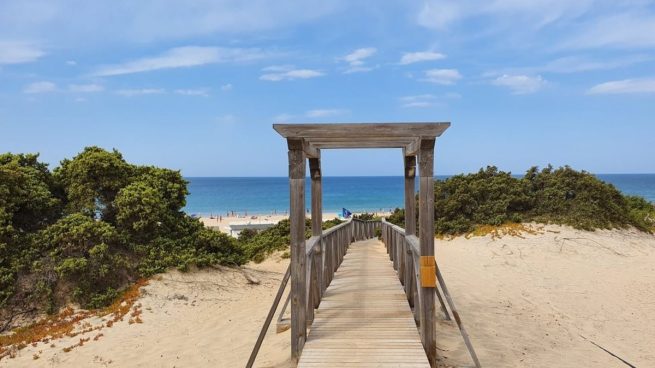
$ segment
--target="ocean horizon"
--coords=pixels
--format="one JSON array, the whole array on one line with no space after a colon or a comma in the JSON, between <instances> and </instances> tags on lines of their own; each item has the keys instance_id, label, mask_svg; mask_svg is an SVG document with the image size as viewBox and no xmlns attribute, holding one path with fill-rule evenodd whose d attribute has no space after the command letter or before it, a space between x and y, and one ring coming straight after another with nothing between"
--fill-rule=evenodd
<instances>
[{"instance_id":1,"label":"ocean horizon","mask_svg":"<svg viewBox=\"0 0 655 368\"><path fill-rule=\"evenodd\" d=\"M260 214L287 213L289 204L289 196L288 177L185 177L189 182L189 195L184 209L188 214L199 215L219 215L234 212L242 215L249 214ZM323 211L339 213L343 207L353 212L367 212L390 211L397 207L403 207L404 180L403 176L323 176ZM624 194L640 196L655 204L655 174L594 174L600 179L613 185ZM310 179L306 178L306 205L310 207ZM439 175L434 178L440 180L447 179L453 175Z\"/></svg>"}]
</instances>

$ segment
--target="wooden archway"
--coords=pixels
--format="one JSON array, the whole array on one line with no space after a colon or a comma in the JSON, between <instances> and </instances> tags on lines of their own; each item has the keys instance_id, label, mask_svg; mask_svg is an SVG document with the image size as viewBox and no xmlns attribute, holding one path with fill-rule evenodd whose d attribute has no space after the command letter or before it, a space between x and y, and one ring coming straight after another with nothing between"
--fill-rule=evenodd
<instances>
[{"instance_id":1,"label":"wooden archway","mask_svg":"<svg viewBox=\"0 0 655 368\"><path fill-rule=\"evenodd\" d=\"M273 128L287 140L288 150L290 190L291 264L291 352L294 361L299 358L307 337L306 292L305 235L305 191L306 159L309 160L312 199L311 204L312 234L319 237L322 233L322 200L321 149L368 148L401 148L403 153L405 185L404 195L406 224L405 236L416 235L415 175L417 162L419 170L419 235L421 260L420 315L420 334L430 364L434 367L436 363L435 287L434 250L434 181L433 176L435 140L451 125L446 122L434 123L369 123L347 124L274 124Z\"/></svg>"}]
</instances>

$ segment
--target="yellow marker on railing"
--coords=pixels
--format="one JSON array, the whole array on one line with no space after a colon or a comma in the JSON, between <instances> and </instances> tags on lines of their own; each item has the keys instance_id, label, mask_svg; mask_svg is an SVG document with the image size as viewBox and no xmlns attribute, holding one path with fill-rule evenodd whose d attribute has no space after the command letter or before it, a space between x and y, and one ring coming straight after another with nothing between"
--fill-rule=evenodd
<instances>
[{"instance_id":1,"label":"yellow marker on railing","mask_svg":"<svg viewBox=\"0 0 655 368\"><path fill-rule=\"evenodd\" d=\"M435 261L434 256L420 256L420 271L421 287L436 288L436 265Z\"/></svg>"}]
</instances>

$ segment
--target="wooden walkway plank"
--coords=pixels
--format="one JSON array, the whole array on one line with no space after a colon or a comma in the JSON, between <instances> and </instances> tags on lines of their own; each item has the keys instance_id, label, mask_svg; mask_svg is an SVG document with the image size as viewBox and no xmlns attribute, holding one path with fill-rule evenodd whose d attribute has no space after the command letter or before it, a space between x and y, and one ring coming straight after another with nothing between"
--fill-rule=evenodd
<instances>
[{"instance_id":1,"label":"wooden walkway plank","mask_svg":"<svg viewBox=\"0 0 655 368\"><path fill-rule=\"evenodd\" d=\"M430 367L415 324L413 315L395 271L382 243L375 238L351 244L342 264L337 271L317 310L298 364L299 368L319 368L323 367L356 368L389 367L424 368Z\"/></svg>"}]
</instances>

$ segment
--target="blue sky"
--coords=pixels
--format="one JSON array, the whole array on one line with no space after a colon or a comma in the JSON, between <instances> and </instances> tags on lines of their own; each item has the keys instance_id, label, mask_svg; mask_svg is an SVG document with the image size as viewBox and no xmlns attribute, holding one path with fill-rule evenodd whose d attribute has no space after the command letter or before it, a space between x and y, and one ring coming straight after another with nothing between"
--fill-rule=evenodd
<instances>
[{"instance_id":1,"label":"blue sky","mask_svg":"<svg viewBox=\"0 0 655 368\"><path fill-rule=\"evenodd\" d=\"M129 161L178 169L188 176L283 176L287 170L285 142L270 127L275 122L335 122L452 121L452 127L437 141L436 174L471 172L490 163L518 174L533 165L567 165L598 173L654 173L655 169L655 7L654 1L549 0L429 1L207 1L134 1L4 0L0 2L0 151L40 152L43 160L56 166L60 159L73 156L88 144L119 149ZM324 151L323 158L324 175L401 175L400 152L392 150Z\"/></svg>"}]
</instances>

